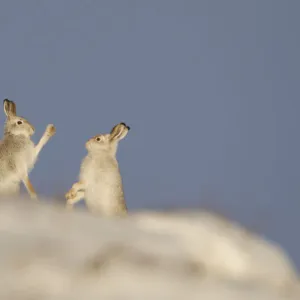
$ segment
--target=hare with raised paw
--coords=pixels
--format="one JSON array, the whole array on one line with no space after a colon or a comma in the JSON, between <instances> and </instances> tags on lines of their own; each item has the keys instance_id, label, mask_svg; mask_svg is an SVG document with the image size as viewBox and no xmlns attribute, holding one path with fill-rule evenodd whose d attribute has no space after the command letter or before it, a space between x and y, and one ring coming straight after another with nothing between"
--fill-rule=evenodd
<instances>
[{"instance_id":1,"label":"hare with raised paw","mask_svg":"<svg viewBox=\"0 0 300 300\"><path fill-rule=\"evenodd\" d=\"M16 108L16 104L12 101L4 98L3 103L4 112L7 116L4 127L4 134L3 138L0 142L0 196L7 196L18 195L20 190L20 184L22 181L31 198L37 199L37 195L33 186L28 176L31 170L32 170L40 152L45 145L56 132L54 125L48 125L43 135L36 146L31 139L31 137L35 131L34 126L26 119L17 115Z\"/></svg>"}]
</instances>

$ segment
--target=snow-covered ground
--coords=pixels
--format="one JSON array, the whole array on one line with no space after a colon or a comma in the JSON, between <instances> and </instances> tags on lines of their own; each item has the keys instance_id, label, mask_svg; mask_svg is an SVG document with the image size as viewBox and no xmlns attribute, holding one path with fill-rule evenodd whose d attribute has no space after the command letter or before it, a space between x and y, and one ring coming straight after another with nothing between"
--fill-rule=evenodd
<instances>
[{"instance_id":1,"label":"snow-covered ground","mask_svg":"<svg viewBox=\"0 0 300 300\"><path fill-rule=\"evenodd\" d=\"M280 247L270 243L224 218L204 211L173 213L143 212L131 214L128 218L118 219L107 219L97 218L84 211L66 212L64 208L50 204L35 204L27 199L16 199L7 201L0 199L0 299L77 300L89 299L116 300L131 300L135 299L176 300L267 300L300 299L300 293L298 277L292 263Z\"/></svg>"}]
</instances>

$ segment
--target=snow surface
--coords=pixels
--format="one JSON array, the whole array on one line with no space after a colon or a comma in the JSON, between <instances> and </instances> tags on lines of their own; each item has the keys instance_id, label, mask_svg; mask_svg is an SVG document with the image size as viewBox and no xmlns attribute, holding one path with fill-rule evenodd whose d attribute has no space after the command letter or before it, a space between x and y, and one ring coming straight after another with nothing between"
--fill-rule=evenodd
<instances>
[{"instance_id":1,"label":"snow surface","mask_svg":"<svg viewBox=\"0 0 300 300\"><path fill-rule=\"evenodd\" d=\"M25 198L19 199L0 199L0 299L77 300L89 299L116 300L147 299L164 300L192 300L196 299L211 300L267 300L300 299L299 279L291 261L280 247L244 229L238 225L218 215L199 210L195 212L160 213L153 211L132 213L128 218L97 218L84 211L66 212L63 207L44 202L39 204Z\"/></svg>"}]
</instances>

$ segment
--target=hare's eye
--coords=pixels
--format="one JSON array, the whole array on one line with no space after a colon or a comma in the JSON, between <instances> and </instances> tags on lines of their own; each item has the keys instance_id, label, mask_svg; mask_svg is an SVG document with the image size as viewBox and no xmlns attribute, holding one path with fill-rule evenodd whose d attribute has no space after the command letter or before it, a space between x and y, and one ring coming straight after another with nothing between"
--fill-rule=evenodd
<instances>
[{"instance_id":1,"label":"hare's eye","mask_svg":"<svg viewBox=\"0 0 300 300\"><path fill-rule=\"evenodd\" d=\"M17 124L20 125L23 123L23 122L19 120L18 122L17 120Z\"/></svg>"},{"instance_id":2,"label":"hare's eye","mask_svg":"<svg viewBox=\"0 0 300 300\"><path fill-rule=\"evenodd\" d=\"M96 141L100 141L101 139L102 138L98 137L97 136Z\"/></svg>"}]
</instances>

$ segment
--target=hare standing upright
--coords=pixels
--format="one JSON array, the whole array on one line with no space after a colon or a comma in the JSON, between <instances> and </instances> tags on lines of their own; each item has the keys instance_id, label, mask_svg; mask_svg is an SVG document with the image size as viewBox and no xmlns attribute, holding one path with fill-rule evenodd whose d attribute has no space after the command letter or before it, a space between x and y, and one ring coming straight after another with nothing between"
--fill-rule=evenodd
<instances>
[{"instance_id":1,"label":"hare standing upright","mask_svg":"<svg viewBox=\"0 0 300 300\"><path fill-rule=\"evenodd\" d=\"M29 179L28 175L34 166L40 152L44 146L55 133L55 129L54 125L48 125L38 144L35 146L30 137L35 133L35 128L25 119L16 115L16 104L8 99L4 99L3 104L5 113L7 117L4 127L4 136L0 143L0 196L10 196L19 194L21 180L23 182L31 198L37 198L35 190Z\"/></svg>"},{"instance_id":2,"label":"hare standing upright","mask_svg":"<svg viewBox=\"0 0 300 300\"><path fill-rule=\"evenodd\" d=\"M75 183L66 195L67 203L67 208L72 209L74 204L84 198L88 209L93 213L105 216L127 215L127 209L124 197L123 186L116 155L119 141L125 137L130 129L131 128L124 123L119 123L118 125L114 126L109 134L103 134L97 135L88 140L86 144L86 148L88 152L87 156L82 161L80 170L79 181Z\"/></svg>"}]
</instances>

